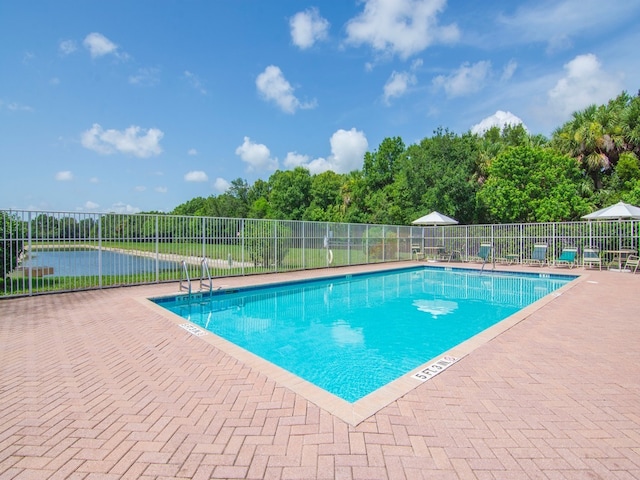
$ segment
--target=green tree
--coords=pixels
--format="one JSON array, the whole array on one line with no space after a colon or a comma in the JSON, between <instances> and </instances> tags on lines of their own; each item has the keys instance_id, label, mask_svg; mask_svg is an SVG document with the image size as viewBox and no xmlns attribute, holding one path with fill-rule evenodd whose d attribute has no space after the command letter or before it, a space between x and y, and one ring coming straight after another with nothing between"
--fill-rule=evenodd
<instances>
[{"instance_id":1,"label":"green tree","mask_svg":"<svg viewBox=\"0 0 640 480\"><path fill-rule=\"evenodd\" d=\"M25 226L17 217L6 212L0 212L0 260L0 285L4 283L7 275L17 266L19 257L23 250L23 240L26 232L23 232Z\"/></svg>"},{"instance_id":2,"label":"green tree","mask_svg":"<svg viewBox=\"0 0 640 480\"><path fill-rule=\"evenodd\" d=\"M248 218L257 219L263 219L271 217L270 211L270 207L267 199L263 197L260 197L254 201L250 207L248 214Z\"/></svg>"},{"instance_id":3,"label":"green tree","mask_svg":"<svg viewBox=\"0 0 640 480\"><path fill-rule=\"evenodd\" d=\"M270 212L272 218L283 219L301 220L305 211L309 206L310 199L311 179L309 171L302 167L297 167L292 170L286 171L279 170L273 173L269 179L270 191L269 196Z\"/></svg>"},{"instance_id":4,"label":"green tree","mask_svg":"<svg viewBox=\"0 0 640 480\"><path fill-rule=\"evenodd\" d=\"M503 152L490 163L488 170L489 176L483 187L477 194L478 201L487 212L490 221L498 223L521 223L578 220L580 216L589 211L588 202L579 195L579 186L581 179L581 171L575 160L552 149L535 147L512 147Z\"/></svg>"},{"instance_id":5,"label":"green tree","mask_svg":"<svg viewBox=\"0 0 640 480\"><path fill-rule=\"evenodd\" d=\"M239 178L232 181L227 193L234 199L234 212L231 216L238 218L246 218L250 207L249 196L250 188L246 180Z\"/></svg>"},{"instance_id":6,"label":"green tree","mask_svg":"<svg viewBox=\"0 0 640 480\"><path fill-rule=\"evenodd\" d=\"M477 218L475 199L475 195L480 185L474 178L477 167L479 144L478 139L475 135L467 134L460 136L439 128L433 137L423 139L419 144L410 146L402 160L394 187L395 193L393 202L397 209L404 217L395 217L402 223L406 223L433 210L452 216L462 223L471 223Z\"/></svg>"},{"instance_id":7,"label":"green tree","mask_svg":"<svg viewBox=\"0 0 640 480\"><path fill-rule=\"evenodd\" d=\"M250 259L257 266L261 266L267 268L274 266L279 267L288 253L290 248L291 229L286 225L281 222L264 220L260 221L246 220L244 223L243 232L245 239L245 247Z\"/></svg>"},{"instance_id":8,"label":"green tree","mask_svg":"<svg viewBox=\"0 0 640 480\"><path fill-rule=\"evenodd\" d=\"M637 156L632 152L625 152L621 154L615 169L615 173L623 186L622 188L630 183L635 183L635 181L640 180L640 163Z\"/></svg>"},{"instance_id":9,"label":"green tree","mask_svg":"<svg viewBox=\"0 0 640 480\"><path fill-rule=\"evenodd\" d=\"M323 221L340 222L342 219L341 209L342 203L342 190L345 180L344 176L329 170L311 177L310 195L311 199L309 206L304 214L303 219L315 221Z\"/></svg>"},{"instance_id":10,"label":"green tree","mask_svg":"<svg viewBox=\"0 0 640 480\"><path fill-rule=\"evenodd\" d=\"M405 153L405 145L400 137L384 138L377 151L365 153L362 175L359 181L353 185L357 210L359 214L359 221L369 223L389 223L392 213L389 208L393 205L393 195L395 191L392 187L399 169L400 160Z\"/></svg>"},{"instance_id":11,"label":"green tree","mask_svg":"<svg viewBox=\"0 0 640 480\"><path fill-rule=\"evenodd\" d=\"M363 170L363 174L366 186L369 192L373 192L383 188L393 182L397 169L397 161L405 151L405 147L404 143L400 137L385 138L379 146L377 151L371 152L366 152L364 159Z\"/></svg>"},{"instance_id":12,"label":"green tree","mask_svg":"<svg viewBox=\"0 0 640 480\"><path fill-rule=\"evenodd\" d=\"M247 214L247 218L261 219L266 218L270 218L270 208L268 200L269 192L270 188L268 182L258 179L250 187L247 193L247 202L249 209Z\"/></svg>"},{"instance_id":13,"label":"green tree","mask_svg":"<svg viewBox=\"0 0 640 480\"><path fill-rule=\"evenodd\" d=\"M633 153L638 157L640 157L640 90L637 95L631 99L622 114L622 125L625 142L625 150Z\"/></svg>"},{"instance_id":14,"label":"green tree","mask_svg":"<svg viewBox=\"0 0 640 480\"><path fill-rule=\"evenodd\" d=\"M176 215L199 216L205 216L207 211L207 200L203 197L198 196L174 208L171 214Z\"/></svg>"},{"instance_id":15,"label":"green tree","mask_svg":"<svg viewBox=\"0 0 640 480\"><path fill-rule=\"evenodd\" d=\"M366 193L365 184L361 170L356 170L347 174L341 188L342 205L340 209L343 221L354 223L366 223L366 216L365 205Z\"/></svg>"},{"instance_id":16,"label":"green tree","mask_svg":"<svg viewBox=\"0 0 640 480\"><path fill-rule=\"evenodd\" d=\"M631 183L629 190L625 192L621 195L621 199L626 202L635 205L640 205L640 180L636 180L635 182Z\"/></svg>"},{"instance_id":17,"label":"green tree","mask_svg":"<svg viewBox=\"0 0 640 480\"><path fill-rule=\"evenodd\" d=\"M604 184L604 176L609 176L618 160L620 153L627 148L625 141L625 129L623 125L624 111L631 99L624 91L621 95L609 101L607 105L591 105L583 110L574 112L571 119L553 133L552 145L560 151L577 159L592 179L596 190L603 188Z\"/></svg>"}]
</instances>

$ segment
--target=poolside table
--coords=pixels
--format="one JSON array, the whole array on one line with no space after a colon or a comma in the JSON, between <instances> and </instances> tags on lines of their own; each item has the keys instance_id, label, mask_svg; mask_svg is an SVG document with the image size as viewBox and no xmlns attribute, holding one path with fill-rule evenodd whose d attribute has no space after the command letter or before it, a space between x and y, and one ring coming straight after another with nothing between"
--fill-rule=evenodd
<instances>
[{"instance_id":1,"label":"poolside table","mask_svg":"<svg viewBox=\"0 0 640 480\"><path fill-rule=\"evenodd\" d=\"M440 255L444 253L444 247L442 246L425 246L423 250L424 252L424 257L428 259L430 258L434 260L437 259Z\"/></svg>"},{"instance_id":2,"label":"poolside table","mask_svg":"<svg viewBox=\"0 0 640 480\"><path fill-rule=\"evenodd\" d=\"M503 256L505 257L498 257L495 259L497 263L508 265L520 264L520 255L518 254L507 254Z\"/></svg>"},{"instance_id":3,"label":"poolside table","mask_svg":"<svg viewBox=\"0 0 640 480\"><path fill-rule=\"evenodd\" d=\"M609 266L609 270L616 271L623 271L622 268L623 263L624 263L629 255L635 254L635 250L629 249L620 249L618 250L603 250L602 252L606 259ZM611 267L612 265L616 265L617 262L617 269Z\"/></svg>"}]
</instances>

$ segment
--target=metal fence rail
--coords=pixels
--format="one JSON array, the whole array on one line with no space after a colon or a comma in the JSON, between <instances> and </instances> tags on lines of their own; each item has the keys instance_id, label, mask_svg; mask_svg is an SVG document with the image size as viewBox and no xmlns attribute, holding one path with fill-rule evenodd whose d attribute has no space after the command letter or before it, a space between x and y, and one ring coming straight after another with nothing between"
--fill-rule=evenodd
<instances>
[{"instance_id":1,"label":"metal fence rail","mask_svg":"<svg viewBox=\"0 0 640 480\"><path fill-rule=\"evenodd\" d=\"M550 260L557 258L563 247L595 247L601 250L631 249L637 253L640 233L639 220L496 225L410 226L374 225L318 222L177 216L153 214L104 214L0 210L0 260L3 274L0 280L0 296L16 296L181 280L184 276L184 261L191 279L201 279L203 259L215 281L219 277L410 260L416 248L423 252L431 248L449 252L457 259L466 260L478 253L481 243L490 242L494 248L494 257L528 258L535 243L546 243Z\"/></svg>"}]
</instances>

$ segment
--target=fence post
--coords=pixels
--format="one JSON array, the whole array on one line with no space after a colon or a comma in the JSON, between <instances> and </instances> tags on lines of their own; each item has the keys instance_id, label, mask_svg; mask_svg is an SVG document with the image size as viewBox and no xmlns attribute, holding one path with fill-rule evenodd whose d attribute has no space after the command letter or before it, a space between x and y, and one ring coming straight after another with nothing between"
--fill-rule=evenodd
<instances>
[{"instance_id":1,"label":"fence post","mask_svg":"<svg viewBox=\"0 0 640 480\"><path fill-rule=\"evenodd\" d=\"M201 253L202 253L201 257L204 259L206 256L206 235L205 230L206 226L205 221L205 217L202 217L201 228L202 232L201 234L202 246Z\"/></svg>"},{"instance_id":2,"label":"fence post","mask_svg":"<svg viewBox=\"0 0 640 480\"><path fill-rule=\"evenodd\" d=\"M279 268L278 261L278 241L277 243L278 236L277 234L279 223L278 219L273 221L274 229L274 253L275 251L274 260L274 264L275 272L277 273Z\"/></svg>"},{"instance_id":3,"label":"fence post","mask_svg":"<svg viewBox=\"0 0 640 480\"><path fill-rule=\"evenodd\" d=\"M102 231L102 221L103 216L100 214L98 221L98 274L99 288L102 288Z\"/></svg>"},{"instance_id":4,"label":"fence post","mask_svg":"<svg viewBox=\"0 0 640 480\"><path fill-rule=\"evenodd\" d=\"M27 230L28 240L28 246L29 256L32 256L32 226L31 211L28 214L28 226ZM28 272L28 283L29 287L28 288L29 296L33 295L32 288L32 267L29 267Z\"/></svg>"},{"instance_id":5,"label":"fence post","mask_svg":"<svg viewBox=\"0 0 640 480\"><path fill-rule=\"evenodd\" d=\"M347 265L351 265L351 250L352 246L351 237L351 224L347 224Z\"/></svg>"},{"instance_id":6,"label":"fence post","mask_svg":"<svg viewBox=\"0 0 640 480\"><path fill-rule=\"evenodd\" d=\"M159 283L159 217L156 213L155 218L154 226L155 234L155 254L156 259L155 263L156 283Z\"/></svg>"},{"instance_id":7,"label":"fence post","mask_svg":"<svg viewBox=\"0 0 640 480\"><path fill-rule=\"evenodd\" d=\"M241 262L242 268L242 275L245 275L245 227L245 219L242 219L241 222L241 256L242 264Z\"/></svg>"}]
</instances>

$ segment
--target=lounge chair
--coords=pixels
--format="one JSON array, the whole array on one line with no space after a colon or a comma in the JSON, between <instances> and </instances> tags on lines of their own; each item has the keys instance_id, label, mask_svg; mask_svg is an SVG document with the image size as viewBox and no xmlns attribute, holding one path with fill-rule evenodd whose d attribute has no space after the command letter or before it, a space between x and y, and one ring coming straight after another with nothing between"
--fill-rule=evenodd
<instances>
[{"instance_id":1,"label":"lounge chair","mask_svg":"<svg viewBox=\"0 0 640 480\"><path fill-rule=\"evenodd\" d=\"M476 256L471 256L469 260L477 262L484 263L488 262L491 257L493 247L491 243L481 243L480 247Z\"/></svg>"},{"instance_id":2,"label":"lounge chair","mask_svg":"<svg viewBox=\"0 0 640 480\"><path fill-rule=\"evenodd\" d=\"M638 268L638 266L640 262L640 257L637 255L632 254L627 257L625 264L625 270L629 270L633 273L635 274Z\"/></svg>"},{"instance_id":3,"label":"lounge chair","mask_svg":"<svg viewBox=\"0 0 640 480\"><path fill-rule=\"evenodd\" d=\"M573 247L565 247L562 251L560 256L554 262L554 266L558 267L563 266L567 266L572 269L576 264L577 248Z\"/></svg>"},{"instance_id":4,"label":"lounge chair","mask_svg":"<svg viewBox=\"0 0 640 480\"><path fill-rule=\"evenodd\" d=\"M583 251L583 267L585 268L588 266L593 267L597 265L600 271L602 266L602 258L600 257L598 249L594 248L585 248Z\"/></svg>"},{"instance_id":5,"label":"lounge chair","mask_svg":"<svg viewBox=\"0 0 640 480\"><path fill-rule=\"evenodd\" d=\"M535 244L532 253L531 258L527 259L524 259L522 263L532 266L543 266L546 264L547 244Z\"/></svg>"}]
</instances>

